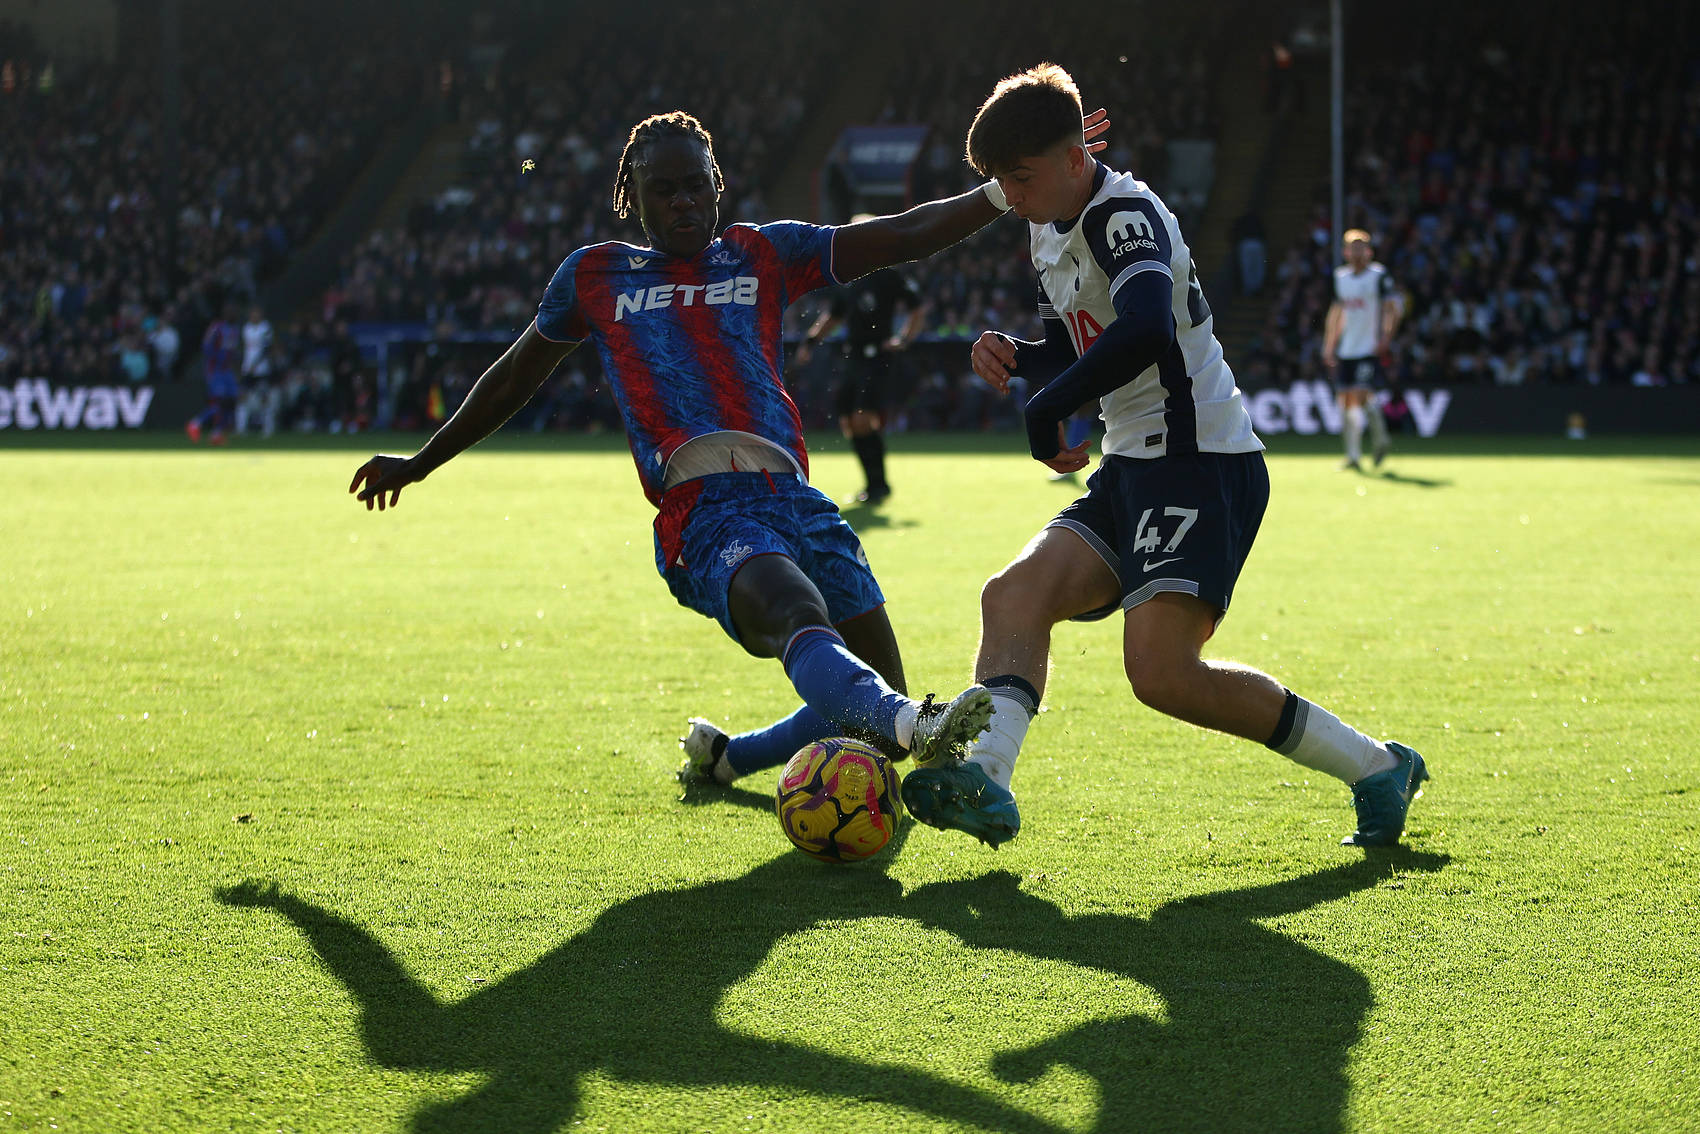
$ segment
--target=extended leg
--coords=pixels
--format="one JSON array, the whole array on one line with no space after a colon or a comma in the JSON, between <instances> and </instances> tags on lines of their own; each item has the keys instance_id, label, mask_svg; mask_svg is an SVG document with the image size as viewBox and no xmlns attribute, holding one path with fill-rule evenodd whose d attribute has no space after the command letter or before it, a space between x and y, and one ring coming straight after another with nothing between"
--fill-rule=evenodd
<instances>
[{"instance_id":1,"label":"extended leg","mask_svg":"<svg viewBox=\"0 0 1700 1134\"><path fill-rule=\"evenodd\" d=\"M967 758L915 769L904 781L903 798L916 818L937 827L961 830L995 846L1015 836L1020 826L1019 811L1009 787L1016 759L1045 687L1051 629L1059 621L1113 604L1119 595L1119 580L1106 564L1074 531L1054 526L1041 531L1012 563L987 582L981 594L982 627L975 679L991 693L993 709L989 727L971 745Z\"/></svg>"},{"instance_id":2,"label":"extended leg","mask_svg":"<svg viewBox=\"0 0 1700 1134\"><path fill-rule=\"evenodd\" d=\"M1305 767L1326 773L1354 787L1360 829L1346 840L1362 845L1395 842L1402 830L1406 810L1427 774L1420 756L1406 746L1375 741L1328 711L1295 695L1266 674L1246 666L1202 659L1199 652L1214 630L1217 610L1191 595L1162 593L1129 611L1124 628L1124 666L1135 696L1144 704L1177 719L1265 744Z\"/></svg>"},{"instance_id":3,"label":"extended leg","mask_svg":"<svg viewBox=\"0 0 1700 1134\"><path fill-rule=\"evenodd\" d=\"M806 705L846 734L871 736L927 759L962 747L984 727L991 706L983 691L970 690L938 710L911 700L851 648L838 630L829 624L825 600L797 564L780 554L754 557L734 577L729 596L729 607L741 641L754 655L778 657ZM872 622L859 622L851 631L861 647L874 655L902 683L901 662L882 611Z\"/></svg>"},{"instance_id":4,"label":"extended leg","mask_svg":"<svg viewBox=\"0 0 1700 1134\"><path fill-rule=\"evenodd\" d=\"M767 726L729 736L703 718L692 718L690 734L681 742L688 756L680 778L700 782L709 777L725 785L752 773L784 764L795 752L815 740L839 734L844 730L805 703L787 716ZM884 606L835 626L848 649L877 672L899 694L907 693L900 651ZM900 757L906 753L898 748L890 754Z\"/></svg>"}]
</instances>

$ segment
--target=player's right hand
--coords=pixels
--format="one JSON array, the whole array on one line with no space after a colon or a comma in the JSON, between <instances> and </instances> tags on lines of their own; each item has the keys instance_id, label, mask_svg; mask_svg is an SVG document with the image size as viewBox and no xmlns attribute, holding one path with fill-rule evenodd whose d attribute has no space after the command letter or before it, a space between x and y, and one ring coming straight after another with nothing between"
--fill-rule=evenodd
<instances>
[{"instance_id":1,"label":"player's right hand","mask_svg":"<svg viewBox=\"0 0 1700 1134\"><path fill-rule=\"evenodd\" d=\"M411 458L380 454L374 456L358 469L349 487L350 493L357 493L357 499L365 504L369 511L375 508L381 511L394 506L403 487L423 479L415 470Z\"/></svg>"},{"instance_id":2,"label":"player's right hand","mask_svg":"<svg viewBox=\"0 0 1700 1134\"><path fill-rule=\"evenodd\" d=\"M1011 339L998 332L985 330L971 348L971 364L975 373L1001 394L1007 394L1011 376L1016 365L1017 347Z\"/></svg>"}]
</instances>

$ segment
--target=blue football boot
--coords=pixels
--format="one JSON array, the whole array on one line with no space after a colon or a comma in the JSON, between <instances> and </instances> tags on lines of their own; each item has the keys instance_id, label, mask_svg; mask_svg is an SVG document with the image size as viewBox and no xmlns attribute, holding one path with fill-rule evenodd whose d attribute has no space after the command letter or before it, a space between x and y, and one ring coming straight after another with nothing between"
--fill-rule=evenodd
<instances>
[{"instance_id":1,"label":"blue football boot","mask_svg":"<svg viewBox=\"0 0 1700 1134\"><path fill-rule=\"evenodd\" d=\"M936 828L960 830L995 848L1015 837L1020 829L1020 813L1012 793L990 779L979 765L960 761L941 761L912 771L902 780L901 793L904 804L916 819Z\"/></svg>"},{"instance_id":2,"label":"blue football boot","mask_svg":"<svg viewBox=\"0 0 1700 1134\"><path fill-rule=\"evenodd\" d=\"M1353 786L1353 797L1358 823L1357 830L1342 840L1342 845L1366 847L1396 845L1401 837L1410 803L1422 794L1422 783L1430 778L1422 756L1406 745L1390 741L1385 745L1398 761L1391 769L1366 777Z\"/></svg>"}]
</instances>

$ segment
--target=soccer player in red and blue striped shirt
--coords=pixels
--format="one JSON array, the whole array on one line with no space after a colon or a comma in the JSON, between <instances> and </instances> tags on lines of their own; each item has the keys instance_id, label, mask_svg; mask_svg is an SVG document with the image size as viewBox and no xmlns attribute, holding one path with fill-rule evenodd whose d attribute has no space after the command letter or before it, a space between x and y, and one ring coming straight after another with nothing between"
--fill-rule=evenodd
<instances>
[{"instance_id":1,"label":"soccer player in red and blue striped shirt","mask_svg":"<svg viewBox=\"0 0 1700 1134\"><path fill-rule=\"evenodd\" d=\"M792 222L733 225L719 234L718 201L724 184L708 132L689 114L677 112L648 118L632 130L616 176L613 207L622 218L635 207L648 244L611 241L578 249L561 264L543 297L534 322L476 384L458 411L411 457L377 455L359 468L349 489L370 509L394 505L400 492L499 427L532 396L566 354L588 340L598 352L620 409L644 493L659 510L654 526L657 567L678 602L717 621L749 654L779 659L804 705L774 726L730 738L701 719L692 722L682 779L722 781L781 763L804 744L827 735L857 735L923 761L964 749L990 717L990 697L976 685L941 706L907 697L900 653L863 548L830 499L810 486L800 417L782 382L781 319L786 306L808 292L945 249L1001 215L1003 204L983 189L839 228Z\"/></svg>"},{"instance_id":2,"label":"soccer player in red and blue striped shirt","mask_svg":"<svg viewBox=\"0 0 1700 1134\"><path fill-rule=\"evenodd\" d=\"M185 425L185 430L191 441L199 442L205 429L210 427L209 444L224 444L225 429L234 422L236 402L240 395L237 373L241 344L234 304L225 303L221 315L210 323L203 337L203 362L206 379L207 403L203 411Z\"/></svg>"}]
</instances>

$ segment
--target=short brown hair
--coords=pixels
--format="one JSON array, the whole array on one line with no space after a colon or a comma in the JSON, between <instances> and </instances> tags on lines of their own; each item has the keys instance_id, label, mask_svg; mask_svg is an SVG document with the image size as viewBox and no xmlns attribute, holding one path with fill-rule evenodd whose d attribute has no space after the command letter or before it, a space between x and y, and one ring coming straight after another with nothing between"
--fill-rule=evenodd
<instances>
[{"instance_id":1,"label":"short brown hair","mask_svg":"<svg viewBox=\"0 0 1700 1134\"><path fill-rule=\"evenodd\" d=\"M1056 64L1047 62L1001 80L978 111L968 133L966 147L968 164L981 176L993 177L1011 170L1024 159L1044 152L1061 141L1082 138L1082 106L1078 87L1066 70Z\"/></svg>"}]
</instances>

